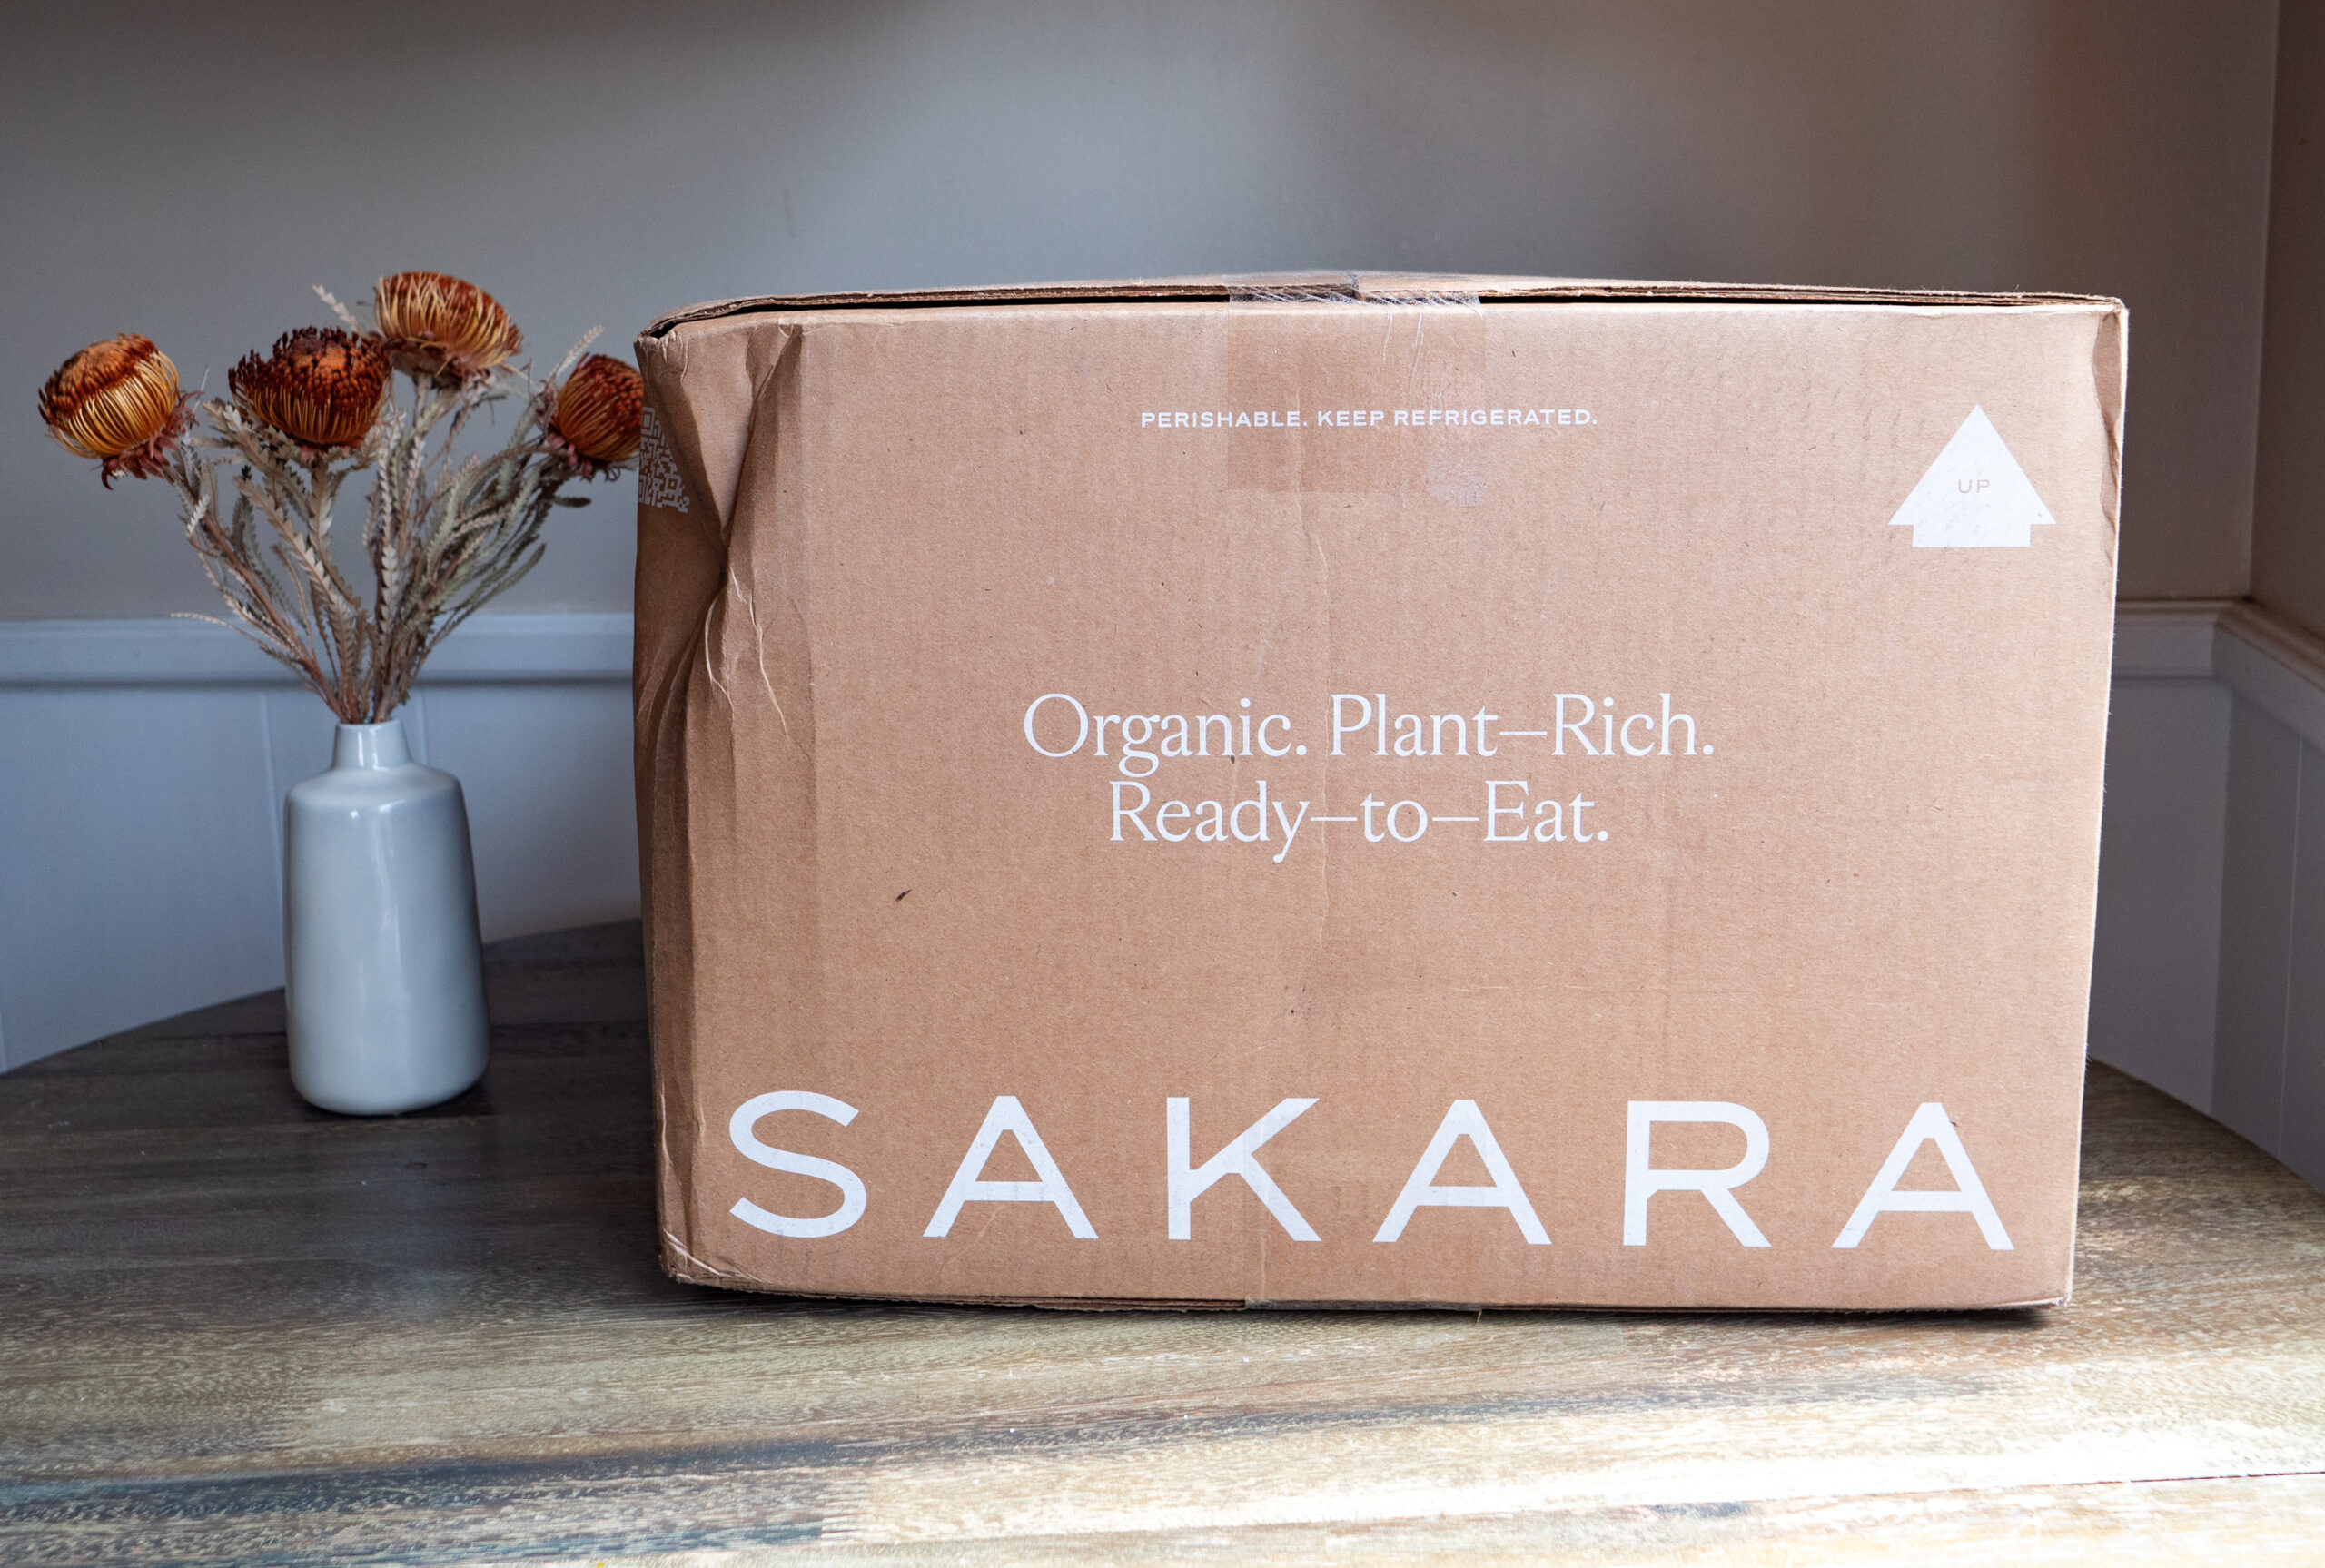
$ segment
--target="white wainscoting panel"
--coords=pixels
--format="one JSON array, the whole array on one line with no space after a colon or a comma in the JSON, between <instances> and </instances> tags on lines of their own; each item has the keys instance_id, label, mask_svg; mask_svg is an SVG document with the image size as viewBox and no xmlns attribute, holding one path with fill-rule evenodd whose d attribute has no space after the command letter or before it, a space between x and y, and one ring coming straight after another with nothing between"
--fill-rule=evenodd
<instances>
[{"instance_id":1,"label":"white wainscoting panel","mask_svg":"<svg viewBox=\"0 0 2325 1568\"><path fill-rule=\"evenodd\" d=\"M2194 675L2125 675L2119 661L2111 709L2089 1037L2092 1055L2205 1110L2212 1094L2221 913L2221 869L2227 815L2231 695L2210 676L2209 649Z\"/></svg>"},{"instance_id":2,"label":"white wainscoting panel","mask_svg":"<svg viewBox=\"0 0 2325 1568\"><path fill-rule=\"evenodd\" d=\"M2092 1054L2165 1089L2256 1141L2314 1184L2325 1186L2325 647L2248 602L2122 606L2119 610L2091 1035Z\"/></svg>"},{"instance_id":3,"label":"white wainscoting panel","mask_svg":"<svg viewBox=\"0 0 2325 1568\"><path fill-rule=\"evenodd\" d=\"M2325 748L2305 740L2293 833L2296 867L2288 941L2285 1071L2279 1102L2276 1152L2313 1184L2325 1188Z\"/></svg>"},{"instance_id":4,"label":"white wainscoting panel","mask_svg":"<svg viewBox=\"0 0 2325 1568\"><path fill-rule=\"evenodd\" d=\"M11 1066L136 1022L282 983L281 912L263 695L252 687L0 688L0 1043Z\"/></svg>"},{"instance_id":5,"label":"white wainscoting panel","mask_svg":"<svg viewBox=\"0 0 2325 1568\"><path fill-rule=\"evenodd\" d=\"M194 619L0 624L0 1066L14 1066L142 1022L282 984L280 826L284 793L328 764L334 721L320 702L233 633ZM468 804L487 939L634 915L638 903L630 754L629 617L617 614L480 616L450 638L401 715L419 756L461 777Z\"/></svg>"},{"instance_id":6,"label":"white wainscoting panel","mask_svg":"<svg viewBox=\"0 0 2325 1568\"><path fill-rule=\"evenodd\" d=\"M632 740L632 709L626 659L618 685L563 682L513 688L486 684L435 685L423 694L429 762L461 779L472 821L480 918L488 939L635 916L639 908Z\"/></svg>"},{"instance_id":7,"label":"white wainscoting panel","mask_svg":"<svg viewBox=\"0 0 2325 1568\"><path fill-rule=\"evenodd\" d=\"M2220 983L2210 1114L2272 1151L2279 1146L2285 1074L2290 944L2298 848L2294 841L2304 743L2300 735L2240 695L2233 697L2228 774L2228 824L2222 864Z\"/></svg>"},{"instance_id":8,"label":"white wainscoting panel","mask_svg":"<svg viewBox=\"0 0 2325 1568\"><path fill-rule=\"evenodd\" d=\"M2229 778L2229 831L2223 861L2221 963L2211 1113L2280 1158L2315 1186L2325 1182L2325 646L2247 604L2223 610L2215 644L2215 672L2234 695Z\"/></svg>"}]
</instances>

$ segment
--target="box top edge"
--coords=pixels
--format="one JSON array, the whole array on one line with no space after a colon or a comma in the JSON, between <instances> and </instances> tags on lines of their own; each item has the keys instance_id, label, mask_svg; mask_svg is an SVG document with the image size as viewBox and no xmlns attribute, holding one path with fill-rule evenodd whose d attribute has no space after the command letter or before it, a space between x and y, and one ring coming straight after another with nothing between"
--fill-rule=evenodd
<instances>
[{"instance_id":1,"label":"box top edge","mask_svg":"<svg viewBox=\"0 0 2325 1568\"><path fill-rule=\"evenodd\" d=\"M754 314L989 304L1054 305L1172 301L1361 303L1410 306L1538 301L1833 304L1924 306L2075 306L2121 311L2122 301L2104 296L2054 292L1917 290L1806 285L1381 272L1291 272L1254 275L1224 275L748 296L701 303L664 314L642 334L654 339L692 323Z\"/></svg>"}]
</instances>

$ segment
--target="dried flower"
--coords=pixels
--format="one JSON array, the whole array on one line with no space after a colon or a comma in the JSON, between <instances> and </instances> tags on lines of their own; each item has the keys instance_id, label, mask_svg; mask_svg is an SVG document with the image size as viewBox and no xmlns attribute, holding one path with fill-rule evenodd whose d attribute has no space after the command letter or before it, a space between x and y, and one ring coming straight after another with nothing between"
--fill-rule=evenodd
<instances>
[{"instance_id":1,"label":"dried flower","mask_svg":"<svg viewBox=\"0 0 2325 1568\"><path fill-rule=\"evenodd\" d=\"M378 340L337 329L305 328L282 335L267 359L251 352L229 374L229 390L245 411L264 424L308 448L324 449L353 447L361 441L376 422L386 390L389 364Z\"/></svg>"},{"instance_id":2,"label":"dried flower","mask_svg":"<svg viewBox=\"0 0 2325 1568\"><path fill-rule=\"evenodd\" d=\"M41 418L58 442L77 454L101 462L101 480L109 488L112 478L124 473L141 478L157 477L190 418L173 362L146 337L130 332L88 346L70 358L43 386L37 400Z\"/></svg>"},{"instance_id":3,"label":"dried flower","mask_svg":"<svg viewBox=\"0 0 2325 1568\"><path fill-rule=\"evenodd\" d=\"M374 298L381 333L370 332L320 288L347 329L300 329L235 365L227 379L230 398L193 398L181 390L175 368L146 338L124 334L77 353L40 388L38 411L61 446L100 462L106 481L122 473L164 479L177 494L184 532L233 625L316 692L344 724L378 724L400 707L440 641L539 559L546 525L559 508L587 504L560 491L577 478L597 478L628 462L640 445L643 383L631 367L600 355L582 360L595 330L575 346L547 385L519 366L500 370L522 341L499 304L461 281L430 273L384 277ZM331 518L345 484L370 469L374 479L361 541L369 574L343 571ZM529 405L497 453L464 456L457 450L470 416L522 387ZM391 399L392 351L406 355L417 383L409 406Z\"/></svg>"},{"instance_id":4,"label":"dried flower","mask_svg":"<svg viewBox=\"0 0 2325 1568\"><path fill-rule=\"evenodd\" d=\"M640 443L644 399L640 372L620 360L594 353L584 359L551 395L545 420L550 447L573 460L578 470L592 477L620 466L635 454Z\"/></svg>"},{"instance_id":5,"label":"dried flower","mask_svg":"<svg viewBox=\"0 0 2325 1568\"><path fill-rule=\"evenodd\" d=\"M522 336L504 308L485 291L460 279L431 271L407 271L381 278L374 287L374 322L394 367L414 376L449 382L473 381L513 357L522 347Z\"/></svg>"}]
</instances>

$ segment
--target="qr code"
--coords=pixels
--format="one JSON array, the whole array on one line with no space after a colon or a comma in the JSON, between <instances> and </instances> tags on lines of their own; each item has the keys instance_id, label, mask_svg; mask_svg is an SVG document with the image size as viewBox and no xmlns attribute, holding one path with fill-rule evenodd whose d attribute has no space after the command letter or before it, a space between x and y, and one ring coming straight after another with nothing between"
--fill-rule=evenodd
<instances>
[{"instance_id":1,"label":"qr code","mask_svg":"<svg viewBox=\"0 0 2325 1568\"><path fill-rule=\"evenodd\" d=\"M661 429L656 412L650 406L643 413L638 473L638 494L640 504L681 512L691 510L681 474Z\"/></svg>"}]
</instances>

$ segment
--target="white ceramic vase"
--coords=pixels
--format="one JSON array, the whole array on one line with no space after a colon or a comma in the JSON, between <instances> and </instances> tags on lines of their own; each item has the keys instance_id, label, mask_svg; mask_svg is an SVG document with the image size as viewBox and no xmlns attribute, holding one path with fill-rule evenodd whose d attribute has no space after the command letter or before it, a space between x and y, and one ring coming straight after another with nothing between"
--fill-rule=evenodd
<instances>
[{"instance_id":1,"label":"white ceramic vase","mask_svg":"<svg viewBox=\"0 0 2325 1568\"><path fill-rule=\"evenodd\" d=\"M473 1085L487 1067L488 1032L471 857L463 796L457 778L412 761L400 720L337 727L332 766L289 791L284 825L285 934L291 1070L299 1093L319 1108L356 1115L395 1114L441 1102Z\"/></svg>"}]
</instances>

